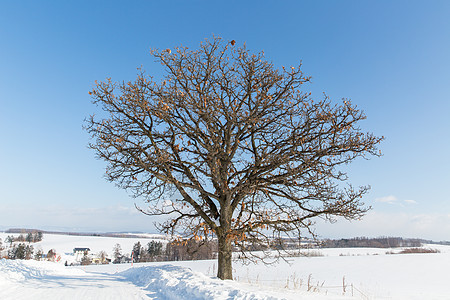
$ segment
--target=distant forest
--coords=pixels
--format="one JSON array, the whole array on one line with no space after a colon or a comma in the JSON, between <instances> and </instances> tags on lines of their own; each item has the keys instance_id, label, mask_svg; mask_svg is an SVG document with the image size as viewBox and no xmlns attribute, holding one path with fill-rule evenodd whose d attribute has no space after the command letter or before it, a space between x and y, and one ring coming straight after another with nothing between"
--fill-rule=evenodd
<instances>
[{"instance_id":1,"label":"distant forest","mask_svg":"<svg viewBox=\"0 0 450 300\"><path fill-rule=\"evenodd\" d=\"M7 230L6 229L5 233L10 233L23 234L38 231L47 234L69 235L70 236L87 236L106 237L129 238L148 238L150 237L142 233L118 233L114 232L110 233L97 233L73 232L53 231L49 231L33 229L19 228L11 228ZM150 238L154 239L165 239L162 234L160 237L156 234Z\"/></svg>"},{"instance_id":2,"label":"distant forest","mask_svg":"<svg viewBox=\"0 0 450 300\"><path fill-rule=\"evenodd\" d=\"M383 248L406 247L419 247L423 244L439 244L450 245L450 242L434 242L430 240L416 239L408 239L397 237L380 237L374 238L360 237L355 238L345 239L327 239L322 242L321 247L326 248Z\"/></svg>"},{"instance_id":3,"label":"distant forest","mask_svg":"<svg viewBox=\"0 0 450 300\"><path fill-rule=\"evenodd\" d=\"M325 239L321 241L305 241L309 248L313 244L319 244L320 247L325 248L354 248L358 247L367 248L382 248L405 247L419 247L423 244L433 244L450 245L450 241L436 241L414 238L388 237L383 236L375 238L359 237L344 239ZM17 228L12 228L5 231L5 233L17 233L22 234L38 232L49 234L57 234L79 236L97 236L108 237L131 238L150 238L142 233L93 233L71 232L43 231L45 230ZM286 249L298 249L298 243L292 243L292 241L281 239L281 242ZM250 244L248 250L252 251L263 250L269 248L277 249L273 244L269 247L260 247L255 249ZM156 235L152 239L171 239L160 236Z\"/></svg>"}]
</instances>

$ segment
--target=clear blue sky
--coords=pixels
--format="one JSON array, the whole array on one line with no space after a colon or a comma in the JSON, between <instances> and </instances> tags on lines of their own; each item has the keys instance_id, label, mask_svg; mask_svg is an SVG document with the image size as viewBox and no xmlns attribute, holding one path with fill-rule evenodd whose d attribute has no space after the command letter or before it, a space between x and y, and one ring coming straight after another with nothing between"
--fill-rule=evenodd
<instances>
[{"instance_id":1,"label":"clear blue sky","mask_svg":"<svg viewBox=\"0 0 450 300\"><path fill-rule=\"evenodd\" d=\"M325 237L377 236L384 235L450 240L450 1L117 1L0 1L0 229L12 227L96 231L154 231L153 220L136 212L133 203L144 205L140 199L134 199L103 178L105 164L95 159L93 152L87 149L88 135L82 129L83 119L96 111L88 94L96 81L111 77L115 80L132 80L136 74L136 68L142 65L147 73L159 76L161 71L149 55L149 48L170 48L181 44L195 49L203 39L217 35L246 45L253 51L264 50L267 58L277 65L294 65L302 59L305 73L313 77L313 83L307 87L319 99L324 91L333 99L349 98L367 113L368 119L361 124L366 129L387 138L381 147L385 156L381 158L357 162L350 167L351 182L355 184L370 184L373 188L364 201L374 208L362 222L342 222L332 225L318 224L318 233Z\"/></svg>"}]
</instances>

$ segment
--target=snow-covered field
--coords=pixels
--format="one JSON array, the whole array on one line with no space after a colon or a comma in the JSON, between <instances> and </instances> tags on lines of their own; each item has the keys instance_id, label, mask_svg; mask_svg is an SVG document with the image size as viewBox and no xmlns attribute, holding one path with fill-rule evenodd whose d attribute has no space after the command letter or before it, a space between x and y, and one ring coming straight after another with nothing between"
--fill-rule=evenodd
<instances>
[{"instance_id":1,"label":"snow-covered field","mask_svg":"<svg viewBox=\"0 0 450 300\"><path fill-rule=\"evenodd\" d=\"M327 249L313 250L324 256L308 257L297 257L268 266L261 264L244 265L239 261L234 262L234 275L237 281L222 281L215 278L218 263L214 260L200 261L168 262L153 263L109 265L96 265L72 267L65 267L62 263L10 260L0 260L0 299L450 299L450 246L426 245L425 247L439 249L441 253L421 254L386 254L390 249L398 253L398 249L353 248L345 249ZM45 252L54 247L59 252L71 252L74 247L88 247L96 251L104 250L109 253L116 242L122 245L124 252L128 251L137 240L144 244L148 240L141 239L126 239L53 235L45 234L41 246ZM3 242L7 234L0 233Z\"/></svg>"},{"instance_id":2,"label":"snow-covered field","mask_svg":"<svg viewBox=\"0 0 450 300\"><path fill-rule=\"evenodd\" d=\"M120 245L124 254L130 254L135 243L140 241L143 247L150 241L153 240L159 241L165 244L167 242L162 235L152 234L139 234L143 236L148 236L148 238L126 238L90 236L80 236L56 234L44 234L43 240L41 242L33 243L34 250L42 249L45 254L51 249L55 249L57 254L61 257L61 262L69 261L67 262L70 263L76 258L72 255L74 248L89 248L91 253L94 255L101 251L105 251L110 259L113 255L113 248L116 244ZM18 234L12 234L0 232L0 238L5 245L5 240L9 234L18 237Z\"/></svg>"}]
</instances>

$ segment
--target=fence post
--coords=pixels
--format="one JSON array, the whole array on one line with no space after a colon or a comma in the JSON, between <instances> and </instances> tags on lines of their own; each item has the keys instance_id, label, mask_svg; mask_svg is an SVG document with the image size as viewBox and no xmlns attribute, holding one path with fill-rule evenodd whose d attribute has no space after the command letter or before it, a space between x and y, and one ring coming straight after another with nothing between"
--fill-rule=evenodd
<instances>
[{"instance_id":1,"label":"fence post","mask_svg":"<svg viewBox=\"0 0 450 300\"><path fill-rule=\"evenodd\" d=\"M344 296L346 291L345 280L345 276L343 276L343 294Z\"/></svg>"}]
</instances>

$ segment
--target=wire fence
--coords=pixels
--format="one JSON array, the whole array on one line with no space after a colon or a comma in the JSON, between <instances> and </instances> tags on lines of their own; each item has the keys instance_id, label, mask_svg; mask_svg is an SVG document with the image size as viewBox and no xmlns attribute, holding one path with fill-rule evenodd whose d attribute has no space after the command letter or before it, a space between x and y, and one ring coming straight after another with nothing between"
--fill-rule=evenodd
<instances>
[{"instance_id":1,"label":"wire fence","mask_svg":"<svg viewBox=\"0 0 450 300\"><path fill-rule=\"evenodd\" d=\"M274 286L288 289L299 290L305 290L309 292L315 292L328 294L329 290L335 290L334 294L341 294L347 296L357 297L365 300L369 300L370 298L367 294L359 289L352 283L347 283L344 275L341 285L325 285L325 282L320 283L320 282L313 283L312 276L311 273L306 280L299 278L295 276L291 276L286 279L260 279L258 275L255 279L251 279L248 277L242 277L236 276L234 279L239 282L244 282L252 284L266 283L273 283Z\"/></svg>"},{"instance_id":2,"label":"wire fence","mask_svg":"<svg viewBox=\"0 0 450 300\"><path fill-rule=\"evenodd\" d=\"M347 283L345 276L343 276L341 285L325 285L325 281L321 282L323 283L317 282L313 283L313 279L312 274L309 274L308 278L305 280L299 277L294 273L293 275L287 277L287 279L263 279L259 278L259 274L256 278L251 279L249 275L243 277L237 276L234 277L234 280L247 283L254 284L264 283L266 285L272 283L272 287L273 286L289 289L298 290L305 290L309 292L328 293L328 290L336 290L335 294L340 294L342 291L342 295L357 297L360 299L368 300L372 298L366 293L359 289L352 283ZM215 274L216 267L213 263L212 270L212 274ZM210 275L211 267L210 267L206 273ZM233 269L234 273L237 270Z\"/></svg>"}]
</instances>

